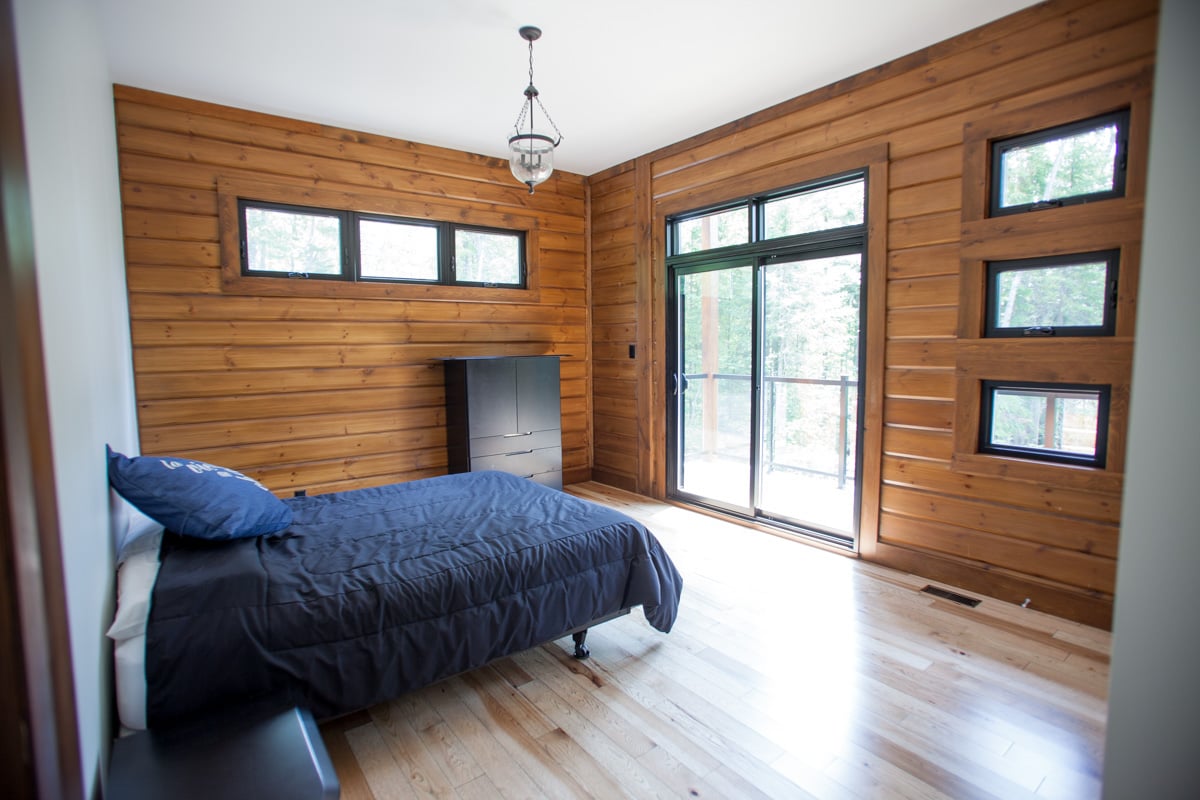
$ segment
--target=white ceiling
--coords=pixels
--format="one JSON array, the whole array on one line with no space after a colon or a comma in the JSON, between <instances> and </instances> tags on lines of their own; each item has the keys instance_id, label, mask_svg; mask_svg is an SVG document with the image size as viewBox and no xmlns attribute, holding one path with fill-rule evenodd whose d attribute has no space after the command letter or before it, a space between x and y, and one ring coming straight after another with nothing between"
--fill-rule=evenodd
<instances>
[{"instance_id":1,"label":"white ceiling","mask_svg":"<svg viewBox=\"0 0 1200 800\"><path fill-rule=\"evenodd\" d=\"M534 46L534 77L544 105L565 137L556 155L558 168L587 175L891 60L1033 4L1032 0L603 0L597 4L575 0L97 0L114 82L218 103L505 158L506 141L521 106L528 75L528 48L516 29L530 23L545 32Z\"/></svg>"}]
</instances>

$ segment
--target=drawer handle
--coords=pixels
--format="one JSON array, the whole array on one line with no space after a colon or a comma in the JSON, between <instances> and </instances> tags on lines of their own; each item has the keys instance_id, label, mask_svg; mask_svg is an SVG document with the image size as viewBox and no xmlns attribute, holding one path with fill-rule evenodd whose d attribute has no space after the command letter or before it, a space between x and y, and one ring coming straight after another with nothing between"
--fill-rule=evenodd
<instances>
[{"instance_id":1,"label":"drawer handle","mask_svg":"<svg viewBox=\"0 0 1200 800\"><path fill-rule=\"evenodd\" d=\"M522 432L516 433L506 434L501 438L511 438L527 436L532 435L532 431L528 432Z\"/></svg>"},{"instance_id":2,"label":"drawer handle","mask_svg":"<svg viewBox=\"0 0 1200 800\"><path fill-rule=\"evenodd\" d=\"M505 454L505 457L509 457L519 455L529 454L535 451L531 449L530 450L510 452Z\"/></svg>"}]
</instances>

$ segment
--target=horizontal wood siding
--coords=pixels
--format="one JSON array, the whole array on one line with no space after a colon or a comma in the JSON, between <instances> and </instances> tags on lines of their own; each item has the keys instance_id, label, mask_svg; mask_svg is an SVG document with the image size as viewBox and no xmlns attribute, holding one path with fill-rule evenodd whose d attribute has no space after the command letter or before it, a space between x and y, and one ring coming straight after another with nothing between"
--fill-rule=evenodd
<instances>
[{"instance_id":1,"label":"horizontal wood siding","mask_svg":"<svg viewBox=\"0 0 1200 800\"><path fill-rule=\"evenodd\" d=\"M885 285L870 286L884 331L882 363L863 377L883 389L881 434L863 462L877 469L874 485L866 485L860 546L863 557L1059 614L1100 626L1110 624L1120 503L1120 468L1096 481L1071 475L1039 481L998 471L981 474L955 463L955 425L961 406L960 367L1002 354L999 348L974 348L960 337L963 258L1005 258L1005 222L964 217L965 128L1033 108L1053 108L1070 117L1096 91L1123 93L1126 103L1148 92L1154 64L1157 9L1155 0L1050 0L896 61L648 155L589 179L594 194L592 268L598 325L595 333L597 473L602 442L607 446L605 480L664 497L665 458L662 449L630 448L639 423L632 397L653 397L647 426L654 441L665 441L665 398L660 383L665 356L663 232L655 229L644 243L637 238L638 226L661 225L663 216L788 183L800 165L871 144L887 147ZM1097 205L1095 229L1136 244L1140 236L1141 176L1130 174L1129 200L1109 221ZM1027 224L1019 246L1051 250L1065 220L1074 219L1082 237L1081 214L1066 211ZM653 349L638 354L639 372L623 364L627 329L649 316ZM1105 349L1107 375L1129 374L1127 340ZM1131 170L1144 169L1145 130L1136 115ZM1122 274L1120 309L1131 309L1137 281ZM646 167L648 203L638 206L635 164ZM1112 430L1118 450L1123 448L1124 411L1119 410ZM612 389L601 389L603 374L612 376ZM650 259L653 268L642 271L639 259ZM1132 335L1119 321L1119 336Z\"/></svg>"},{"instance_id":2,"label":"horizontal wood siding","mask_svg":"<svg viewBox=\"0 0 1200 800\"><path fill-rule=\"evenodd\" d=\"M591 421L589 409L586 188L584 178L559 171L532 196L512 178L504 161L118 86L115 90L132 338L142 452L198 458L242 470L285 497L297 489L327 492L443 474L446 470L444 397L439 357L549 353L562 355L563 478L569 483L590 479ZM429 299L402 287L389 296L348 296L312 289L292 297L282 278L268 297L223 282L218 180L249 186L283 183L351 197L360 192L386 198L428 218L456 221L476 218L535 232L529 256L533 290L521 301L491 301L477 289L452 299Z\"/></svg>"},{"instance_id":3,"label":"horizontal wood siding","mask_svg":"<svg viewBox=\"0 0 1200 800\"><path fill-rule=\"evenodd\" d=\"M638 231L635 208L635 170L631 167L592 177L589 181L591 196L591 241L593 397L594 462L593 471L596 480L625 489L636 489L639 456L637 395L639 390L638 360L630 357L630 347L636 348L639 319L636 268L637 263Z\"/></svg>"}]
</instances>

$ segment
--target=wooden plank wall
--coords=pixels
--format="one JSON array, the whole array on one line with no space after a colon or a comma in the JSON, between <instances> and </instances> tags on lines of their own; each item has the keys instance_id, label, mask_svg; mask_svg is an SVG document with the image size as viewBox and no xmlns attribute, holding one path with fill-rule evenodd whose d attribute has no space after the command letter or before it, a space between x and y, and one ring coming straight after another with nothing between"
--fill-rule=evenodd
<instances>
[{"instance_id":1,"label":"wooden plank wall","mask_svg":"<svg viewBox=\"0 0 1200 800\"><path fill-rule=\"evenodd\" d=\"M590 479L590 383L586 251L586 184L581 176L558 172L532 196L510 176L505 161L116 86L115 93L131 324L142 453L185 455L242 470L283 496L301 488L316 493L444 474L446 462L441 356L561 354L564 480L574 482ZM521 299L493 302L485 289L459 290L456 299L432 300L402 288L390 295L314 295L311 281L304 296L263 296L222 283L217 179L235 180L239 186L273 183L389 198L436 220L517 219L531 231L530 269L536 289Z\"/></svg>"},{"instance_id":2,"label":"wooden plank wall","mask_svg":"<svg viewBox=\"0 0 1200 800\"><path fill-rule=\"evenodd\" d=\"M597 319L593 343L596 360L595 450L597 478L661 498L665 493L665 458L662 448L633 447L638 440L665 441L665 310L662 232L655 229L653 245L638 233L642 226L662 226L662 209L678 210L746 194L747 179L859 145L887 146L887 282L869 291L886 293L886 312L868 324L885 327L883 369L864 377L884 388L882 445L863 457L879 464L880 485L863 489L879 503L863 510L862 556L974 590L1104 627L1110 622L1120 504L1120 474L1097 485L1021 480L1002 474L976 474L954 466L957 365L960 351L958 328L963 229L964 128L1023 108L1070 103L1091 90L1115 85L1130 98L1146 96L1153 70L1157 24L1156 0L1050 0L940 44L588 178L593 192L591 252ZM1147 131L1135 121L1134 161L1143 166ZM647 341L632 369L624 361L631 341ZM1123 309L1137 287L1122 277ZM611 391L600 387L601 371L615 382ZM1140 214L1139 196L1128 200Z\"/></svg>"},{"instance_id":3,"label":"wooden plank wall","mask_svg":"<svg viewBox=\"0 0 1200 800\"><path fill-rule=\"evenodd\" d=\"M637 393L638 387L637 333L639 312L635 266L637 261L638 229L635 211L634 190L636 170L627 164L623 169L610 170L605 177L588 181L591 194L591 273L593 314L592 345L594 383L593 390L593 426L596 438L604 444L594 450L593 479L628 490L636 489L639 458ZM631 346L634 350L634 358L629 357Z\"/></svg>"}]
</instances>

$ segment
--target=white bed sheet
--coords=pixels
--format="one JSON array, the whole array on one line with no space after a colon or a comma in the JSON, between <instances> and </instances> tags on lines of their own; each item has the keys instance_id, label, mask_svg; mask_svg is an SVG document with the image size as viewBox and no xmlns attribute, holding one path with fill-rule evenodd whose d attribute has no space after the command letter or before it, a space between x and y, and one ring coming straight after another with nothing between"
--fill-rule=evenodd
<instances>
[{"instance_id":1,"label":"white bed sheet","mask_svg":"<svg viewBox=\"0 0 1200 800\"><path fill-rule=\"evenodd\" d=\"M161 540L162 526L155 526L126 539L127 545L122 553L117 575L117 610L107 635L114 643L114 668L119 720L124 728L143 731L146 727L145 637L151 601L151 595L159 567L159 547Z\"/></svg>"}]
</instances>

